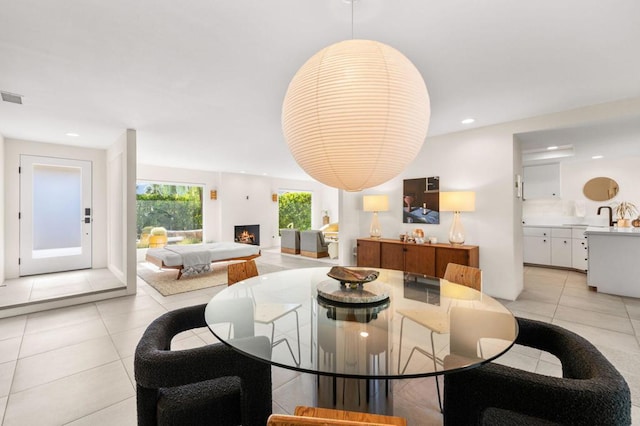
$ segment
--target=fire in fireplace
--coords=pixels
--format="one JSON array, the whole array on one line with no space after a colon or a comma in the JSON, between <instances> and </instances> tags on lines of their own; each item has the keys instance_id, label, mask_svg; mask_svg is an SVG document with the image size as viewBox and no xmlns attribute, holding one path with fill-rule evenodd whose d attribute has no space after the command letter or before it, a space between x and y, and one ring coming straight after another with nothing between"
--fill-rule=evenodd
<instances>
[{"instance_id":1,"label":"fire in fireplace","mask_svg":"<svg viewBox=\"0 0 640 426\"><path fill-rule=\"evenodd\" d=\"M260 225L238 225L234 227L234 234L235 236L234 241L240 243L255 245L260 245Z\"/></svg>"}]
</instances>

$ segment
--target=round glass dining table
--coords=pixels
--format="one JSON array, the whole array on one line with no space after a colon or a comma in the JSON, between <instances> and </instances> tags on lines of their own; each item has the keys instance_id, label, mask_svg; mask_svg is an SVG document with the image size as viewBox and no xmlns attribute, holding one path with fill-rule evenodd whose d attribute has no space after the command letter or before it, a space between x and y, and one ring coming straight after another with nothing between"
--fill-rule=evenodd
<instances>
[{"instance_id":1,"label":"round glass dining table","mask_svg":"<svg viewBox=\"0 0 640 426\"><path fill-rule=\"evenodd\" d=\"M376 280L353 289L328 276L329 267L285 270L257 276L228 287L214 296L208 304L205 313L206 321L213 334L221 341L242 353L279 367L318 375L317 404L321 406L385 413L392 413L392 380L448 374L479 366L502 355L514 344L518 331L517 321L509 310L493 298L471 288L437 278L377 268L378 276ZM385 297L373 303L345 303L332 300L330 289L335 289L336 294L348 294L348 300L370 300L367 286L375 286ZM234 339L259 335L268 336L272 344L271 355L255 351L244 339ZM324 290L318 295L318 286Z\"/></svg>"}]
</instances>

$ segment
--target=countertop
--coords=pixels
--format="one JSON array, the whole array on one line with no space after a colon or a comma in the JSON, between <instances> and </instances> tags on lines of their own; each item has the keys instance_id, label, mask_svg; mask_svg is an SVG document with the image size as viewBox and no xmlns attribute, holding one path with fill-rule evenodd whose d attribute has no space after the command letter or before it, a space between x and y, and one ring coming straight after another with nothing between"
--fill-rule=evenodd
<instances>
[{"instance_id":1,"label":"countertop","mask_svg":"<svg viewBox=\"0 0 640 426\"><path fill-rule=\"evenodd\" d=\"M558 224L551 225L537 224L531 225L527 224L523 224L523 227L534 228L564 228L568 229L575 228L586 228L590 225L584 224L562 224L558 225Z\"/></svg>"},{"instance_id":2,"label":"countertop","mask_svg":"<svg viewBox=\"0 0 640 426\"><path fill-rule=\"evenodd\" d=\"M640 228L628 227L629 228L607 227L588 227L585 232L585 234L590 235L601 235L624 236L629 236L640 237Z\"/></svg>"}]
</instances>

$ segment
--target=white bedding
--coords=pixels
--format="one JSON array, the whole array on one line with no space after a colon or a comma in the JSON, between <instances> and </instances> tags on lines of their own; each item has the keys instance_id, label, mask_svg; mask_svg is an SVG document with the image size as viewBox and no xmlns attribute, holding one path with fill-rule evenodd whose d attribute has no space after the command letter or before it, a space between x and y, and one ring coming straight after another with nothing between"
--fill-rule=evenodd
<instances>
[{"instance_id":1,"label":"white bedding","mask_svg":"<svg viewBox=\"0 0 640 426\"><path fill-rule=\"evenodd\" d=\"M208 264L212 262L242 257L252 256L261 254L259 246L230 242L221 242L217 243L188 245L178 245L166 246L163 248L148 248L147 255L161 260L167 266L182 266L186 267L204 264Z\"/></svg>"}]
</instances>

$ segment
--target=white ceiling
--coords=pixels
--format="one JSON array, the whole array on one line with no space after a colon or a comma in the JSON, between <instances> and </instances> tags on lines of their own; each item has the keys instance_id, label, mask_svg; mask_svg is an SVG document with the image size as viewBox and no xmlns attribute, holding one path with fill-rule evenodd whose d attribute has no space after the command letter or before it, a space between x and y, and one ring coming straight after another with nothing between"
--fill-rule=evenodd
<instances>
[{"instance_id":1,"label":"white ceiling","mask_svg":"<svg viewBox=\"0 0 640 426\"><path fill-rule=\"evenodd\" d=\"M24 95L24 105L0 102L0 134L10 138L106 148L128 127L138 130L138 158L141 163L292 178L307 178L289 153L280 128L280 108L289 80L306 59L325 46L351 37L351 4L345 0L131 0L0 0L0 90ZM431 96L432 115L429 135L440 134L640 95L640 2L636 0L541 0L533 2L506 0L355 0L354 36L384 42L403 52L422 72ZM470 116L477 120L467 127L459 122ZM77 138L64 135L69 132L79 133Z\"/></svg>"}]
</instances>

